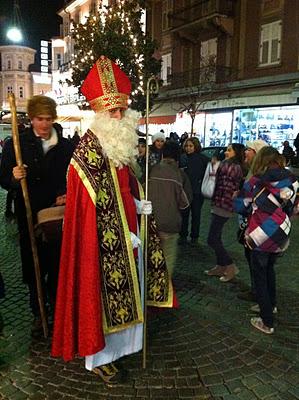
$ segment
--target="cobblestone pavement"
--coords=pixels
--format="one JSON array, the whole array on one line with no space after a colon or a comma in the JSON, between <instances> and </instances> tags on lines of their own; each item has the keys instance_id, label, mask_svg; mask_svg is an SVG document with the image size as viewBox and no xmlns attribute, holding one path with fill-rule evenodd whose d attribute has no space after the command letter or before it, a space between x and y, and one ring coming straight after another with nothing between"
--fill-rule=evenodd
<instances>
[{"instance_id":1,"label":"cobblestone pavement","mask_svg":"<svg viewBox=\"0 0 299 400\"><path fill-rule=\"evenodd\" d=\"M93 374L85 370L82 358L69 363L49 357L50 339L32 340L30 336L31 315L28 306L27 291L21 280L19 253L15 224L6 222L3 215L4 209L5 193L0 190L0 220L1 242L0 265L7 288L6 298L0 301L0 309L5 324L3 335L0 339L0 399L8 400L35 399L144 399L243 400L263 399L280 400L299 400L299 372L298 353L299 279L297 269L299 219L293 224L292 243L287 253L279 261L277 271L279 312L277 316L274 335L268 336L253 329L248 321L252 315L249 309L250 303L237 300L237 294L241 286L248 284L248 272L241 246L235 243L236 222L232 220L226 228L226 244L240 268L240 276L232 283L221 283L218 279L206 277L202 271L214 265L214 256L202 240L196 249L188 245L180 247L174 277L176 289L181 306L177 311L170 310L149 316L148 350L147 369L142 370L142 357L140 353L125 358L120 362L129 372L128 382L115 388L108 388ZM209 218L209 203L204 208L202 238L206 237Z\"/></svg>"}]
</instances>

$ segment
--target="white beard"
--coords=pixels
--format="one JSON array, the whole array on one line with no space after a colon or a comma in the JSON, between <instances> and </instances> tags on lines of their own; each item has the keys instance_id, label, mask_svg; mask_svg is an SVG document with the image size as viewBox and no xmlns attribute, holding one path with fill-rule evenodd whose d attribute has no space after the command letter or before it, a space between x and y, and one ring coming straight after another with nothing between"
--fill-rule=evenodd
<instances>
[{"instance_id":1,"label":"white beard","mask_svg":"<svg viewBox=\"0 0 299 400\"><path fill-rule=\"evenodd\" d=\"M120 167L132 164L136 158L138 152L137 148L138 140L138 136L136 132L137 124L139 117L138 112L131 110L126 110L122 119L120 120L114 119L110 117L108 112L99 113L95 114L90 126L90 129L99 140L105 154L110 159L111 159L116 167Z\"/></svg>"}]
</instances>

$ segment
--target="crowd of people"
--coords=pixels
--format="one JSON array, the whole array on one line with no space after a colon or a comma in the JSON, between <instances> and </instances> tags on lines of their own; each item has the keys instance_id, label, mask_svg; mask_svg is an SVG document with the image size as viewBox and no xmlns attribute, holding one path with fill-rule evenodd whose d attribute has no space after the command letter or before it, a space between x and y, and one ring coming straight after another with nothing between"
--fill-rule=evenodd
<instances>
[{"instance_id":1,"label":"crowd of people","mask_svg":"<svg viewBox=\"0 0 299 400\"><path fill-rule=\"evenodd\" d=\"M74 142L63 138L62 132L55 127L56 103L46 96L33 96L28 102L28 113L32 125L19 136L24 165L18 167L11 140L4 146L0 169L0 185L14 194L15 208L19 233L23 278L29 289L29 301L33 316L32 335L37 336L42 333L42 327L26 213L20 182L26 178L34 223L38 224L39 211L62 206L64 219L62 241L59 234L50 238L43 234L37 237L38 252L40 259L42 283L49 322L53 317L52 356L70 360L78 355L85 358L85 368L100 376L106 384L113 385L124 379L124 371L113 363L123 356L142 350L144 311L146 306L169 308L179 306L172 283L177 246L198 246L199 241L205 241L215 254L215 265L205 271L208 277L217 276L222 284L233 280L238 272L238 267L223 243L226 221L238 216L245 256L248 262L252 289L247 293L239 293L241 298L257 302L252 308L260 316L251 319L252 326L266 334L274 333L273 314L277 312L274 266L280 253L287 248L298 186L298 181L286 167L287 158L260 139L245 144L233 143L227 147L224 161L210 160L202 154L199 140L186 134L180 138L173 132L169 139L162 130L153 136L148 156L149 164L148 199L144 199L143 190L146 172L146 140L136 136L138 114L127 108L132 84L119 66L103 55L91 69L80 90L96 114L86 134ZM209 162L218 167L214 177L209 233L205 239L200 229L202 208L204 201L202 184ZM148 251L147 280L147 294L144 293L143 251ZM148 218L148 240L145 241L144 220ZM144 250L144 241L149 247Z\"/></svg>"}]
</instances>

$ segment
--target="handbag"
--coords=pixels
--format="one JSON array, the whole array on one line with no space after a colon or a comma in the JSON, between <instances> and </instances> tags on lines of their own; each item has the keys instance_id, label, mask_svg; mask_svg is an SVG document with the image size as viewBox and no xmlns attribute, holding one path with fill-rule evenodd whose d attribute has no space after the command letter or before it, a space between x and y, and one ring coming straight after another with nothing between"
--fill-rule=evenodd
<instances>
[{"instance_id":1,"label":"handbag","mask_svg":"<svg viewBox=\"0 0 299 400\"><path fill-rule=\"evenodd\" d=\"M206 198L211 199L213 196L215 190L216 180L216 175L218 168L220 164L220 161L214 162L216 163L209 162L207 165L202 183L201 190L202 195Z\"/></svg>"},{"instance_id":2,"label":"handbag","mask_svg":"<svg viewBox=\"0 0 299 400\"><path fill-rule=\"evenodd\" d=\"M40 210L37 214L37 218L36 233L37 236L41 236L43 241L50 242L61 241L62 235L62 229L65 206L57 206L44 209Z\"/></svg>"}]
</instances>

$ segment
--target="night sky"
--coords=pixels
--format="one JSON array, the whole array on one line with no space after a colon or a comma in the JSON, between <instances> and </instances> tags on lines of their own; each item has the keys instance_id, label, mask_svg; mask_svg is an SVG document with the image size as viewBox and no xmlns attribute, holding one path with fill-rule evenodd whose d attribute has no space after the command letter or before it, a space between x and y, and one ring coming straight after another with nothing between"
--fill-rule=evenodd
<instances>
[{"instance_id":1,"label":"night sky","mask_svg":"<svg viewBox=\"0 0 299 400\"><path fill-rule=\"evenodd\" d=\"M40 46L40 40L49 40L51 37L59 35L59 31L60 17L55 13L64 6L65 2L64 0L18 0L22 29L26 40L20 44L28 46L38 50ZM14 44L5 39L7 28L12 22L14 0L0 0L0 45Z\"/></svg>"}]
</instances>

